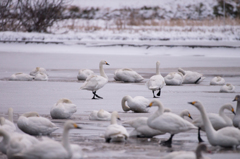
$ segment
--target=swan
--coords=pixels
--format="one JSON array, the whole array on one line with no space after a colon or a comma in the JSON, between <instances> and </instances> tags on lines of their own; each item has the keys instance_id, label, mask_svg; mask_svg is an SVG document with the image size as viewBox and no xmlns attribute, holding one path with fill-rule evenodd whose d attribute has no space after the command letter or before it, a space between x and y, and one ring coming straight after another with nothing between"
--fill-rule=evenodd
<instances>
[{"instance_id":1,"label":"swan","mask_svg":"<svg viewBox=\"0 0 240 159\"><path fill-rule=\"evenodd\" d=\"M210 85L224 85L225 83L225 79L219 76L214 77L210 82Z\"/></svg>"},{"instance_id":2,"label":"swan","mask_svg":"<svg viewBox=\"0 0 240 159\"><path fill-rule=\"evenodd\" d=\"M117 123L117 119L119 119L120 121L120 119L117 112L115 111L113 112L112 112L111 116L111 120L110 124L111 123L107 128L105 132L105 141L109 143L110 141L115 142L119 142L127 140L127 139L129 136L129 135L126 129L122 125L118 125Z\"/></svg>"},{"instance_id":3,"label":"swan","mask_svg":"<svg viewBox=\"0 0 240 159\"><path fill-rule=\"evenodd\" d=\"M171 147L172 139L174 135L178 133L187 131L193 129L198 129L194 125L186 120L185 120L178 115L168 112L170 113L163 113L164 108L160 101L155 99L156 100L152 100L148 107L154 106L158 106L158 110L148 118L147 123L149 127L153 128L165 133L169 133L171 134L170 138L166 141L161 143L162 145Z\"/></svg>"},{"instance_id":4,"label":"swan","mask_svg":"<svg viewBox=\"0 0 240 159\"><path fill-rule=\"evenodd\" d=\"M161 92L161 90L166 84L164 79L160 73L159 66L160 66L160 62L158 60L156 63L156 75L154 75L146 82L146 86L147 86L149 90L152 90L153 96L153 98L157 98L156 97L154 93L154 91L159 90L159 93L158 91L157 96L160 96Z\"/></svg>"},{"instance_id":5,"label":"swan","mask_svg":"<svg viewBox=\"0 0 240 159\"><path fill-rule=\"evenodd\" d=\"M40 72L36 74L34 78L34 80L39 81L47 81L48 79L48 75L45 73Z\"/></svg>"},{"instance_id":6,"label":"swan","mask_svg":"<svg viewBox=\"0 0 240 159\"><path fill-rule=\"evenodd\" d=\"M111 119L111 114L109 112L102 109L98 110L100 111L96 110L93 110L89 116L89 120L97 120L106 121Z\"/></svg>"},{"instance_id":7,"label":"swan","mask_svg":"<svg viewBox=\"0 0 240 159\"><path fill-rule=\"evenodd\" d=\"M231 147L240 145L240 130L234 127L225 127L221 129L216 131L213 127L208 117L204 107L203 106L200 101L194 101L188 103L194 106L200 111L206 133L209 143L214 146Z\"/></svg>"},{"instance_id":8,"label":"swan","mask_svg":"<svg viewBox=\"0 0 240 159\"><path fill-rule=\"evenodd\" d=\"M236 127L240 128L240 95L236 95L233 101L237 101L236 114L233 118L233 125Z\"/></svg>"},{"instance_id":9,"label":"swan","mask_svg":"<svg viewBox=\"0 0 240 159\"><path fill-rule=\"evenodd\" d=\"M17 122L17 126L24 132L31 135L48 135L57 129L58 129L58 127L48 119L43 117L39 116L39 114L35 112L27 112L29 113L22 114L19 118Z\"/></svg>"},{"instance_id":10,"label":"swan","mask_svg":"<svg viewBox=\"0 0 240 159\"><path fill-rule=\"evenodd\" d=\"M26 149L20 153L16 154L15 157L17 157L27 159L33 159L37 158L46 159L70 159L74 158L75 155L76 157L75 153L80 153L75 151L77 149L81 151L81 147L75 144L70 144L69 141L68 136L70 128L71 129L80 129L80 128L77 124L72 121L66 121L64 125L63 133L62 137L62 141L61 143L53 140L52 139L48 139L41 141L30 148L28 149Z\"/></svg>"},{"instance_id":11,"label":"swan","mask_svg":"<svg viewBox=\"0 0 240 159\"><path fill-rule=\"evenodd\" d=\"M165 133L155 129L150 128L147 124L148 117L139 117L129 121L123 122L123 124L125 124L129 125L135 129L130 133L131 138L132 137L136 137L151 138L154 136L159 135L165 134ZM181 112L180 117L184 118L184 116L188 116L191 120L192 118L190 114L189 111L185 110ZM168 109L164 109L164 113L168 112L172 112Z\"/></svg>"},{"instance_id":12,"label":"swan","mask_svg":"<svg viewBox=\"0 0 240 159\"><path fill-rule=\"evenodd\" d=\"M206 78L204 77L203 76L203 75L197 72L190 71L186 71L181 68L178 68L178 72L180 72L184 75L183 84L198 84L204 80Z\"/></svg>"},{"instance_id":13,"label":"swan","mask_svg":"<svg viewBox=\"0 0 240 159\"><path fill-rule=\"evenodd\" d=\"M32 81L34 78L35 77L24 73L16 73L12 75L11 76L9 80L16 81Z\"/></svg>"},{"instance_id":14,"label":"swan","mask_svg":"<svg viewBox=\"0 0 240 159\"><path fill-rule=\"evenodd\" d=\"M164 78L166 85L181 85L183 82L183 74L180 72L172 72L170 73L164 77Z\"/></svg>"},{"instance_id":15,"label":"swan","mask_svg":"<svg viewBox=\"0 0 240 159\"><path fill-rule=\"evenodd\" d=\"M8 119L6 119L3 117L0 118L0 128L6 130L8 132L12 132L16 131L16 127L14 123L13 122L13 110L14 109L10 108L8 110Z\"/></svg>"},{"instance_id":16,"label":"swan","mask_svg":"<svg viewBox=\"0 0 240 159\"><path fill-rule=\"evenodd\" d=\"M114 74L114 78L116 81L131 82L140 82L145 79L139 74L135 71L131 69L127 68L122 68L124 69L119 69L115 70Z\"/></svg>"},{"instance_id":17,"label":"swan","mask_svg":"<svg viewBox=\"0 0 240 159\"><path fill-rule=\"evenodd\" d=\"M235 114L234 109L231 104L224 104L219 110L219 114L212 113L208 113L207 115L212 125L215 130L218 130L224 127L231 126L233 125L232 119L229 118L224 112L225 109L231 111ZM200 130L206 131L205 130L202 118L201 117L196 119L193 122L194 125L198 127L198 138L199 142L203 142L202 138L201 140Z\"/></svg>"},{"instance_id":18,"label":"swan","mask_svg":"<svg viewBox=\"0 0 240 159\"><path fill-rule=\"evenodd\" d=\"M162 159L209 159L211 158L202 156L202 152L208 152L207 147L205 144L202 143L198 145L195 151L196 152L186 151L175 151L168 154L161 158Z\"/></svg>"},{"instance_id":19,"label":"swan","mask_svg":"<svg viewBox=\"0 0 240 159\"><path fill-rule=\"evenodd\" d=\"M80 69L78 73L77 78L79 80L86 80L88 76L90 76L94 74L94 72L92 70L88 69Z\"/></svg>"},{"instance_id":20,"label":"swan","mask_svg":"<svg viewBox=\"0 0 240 159\"><path fill-rule=\"evenodd\" d=\"M108 81L108 78L104 71L103 66L104 65L109 65L106 61L102 60L99 64L100 76L98 75L93 75L89 76L83 84L80 89L87 90L88 90L92 91L93 95L92 99L102 98L101 99L103 98L99 96L96 93L96 91L103 87Z\"/></svg>"},{"instance_id":21,"label":"swan","mask_svg":"<svg viewBox=\"0 0 240 159\"><path fill-rule=\"evenodd\" d=\"M234 93L235 91L235 86L231 84L230 85L229 83L224 85L220 88L220 92L229 93Z\"/></svg>"},{"instance_id":22,"label":"swan","mask_svg":"<svg viewBox=\"0 0 240 159\"><path fill-rule=\"evenodd\" d=\"M132 110L133 112L140 113L146 113L148 112L148 108L147 107L150 102L148 99L142 96L137 96L133 98L130 96L128 95L123 97L121 102L122 106L122 109L126 112ZM126 105L126 101L127 103L129 105Z\"/></svg>"},{"instance_id":23,"label":"swan","mask_svg":"<svg viewBox=\"0 0 240 159\"><path fill-rule=\"evenodd\" d=\"M43 73L47 75L48 76L46 69L41 67L36 67L32 72L31 70L30 75L35 76L39 73Z\"/></svg>"},{"instance_id":24,"label":"swan","mask_svg":"<svg viewBox=\"0 0 240 159\"><path fill-rule=\"evenodd\" d=\"M76 111L77 113L77 108L75 104L72 103L69 99L63 98L59 100L51 109L50 114L53 119L67 119L71 117Z\"/></svg>"},{"instance_id":25,"label":"swan","mask_svg":"<svg viewBox=\"0 0 240 159\"><path fill-rule=\"evenodd\" d=\"M7 154L8 158L9 159L11 159L13 155L19 152L20 152L25 149L30 147L35 144L39 142L38 141L35 137L33 137L27 134L21 134L17 132L10 132L6 130L0 128L0 136L4 137L0 143L0 150L3 154Z\"/></svg>"}]
</instances>

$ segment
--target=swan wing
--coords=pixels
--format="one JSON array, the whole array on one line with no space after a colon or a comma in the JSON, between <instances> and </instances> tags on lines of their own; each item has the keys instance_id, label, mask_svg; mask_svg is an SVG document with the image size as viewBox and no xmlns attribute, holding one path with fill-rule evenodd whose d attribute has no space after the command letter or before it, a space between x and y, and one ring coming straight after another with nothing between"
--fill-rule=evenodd
<instances>
[{"instance_id":1,"label":"swan wing","mask_svg":"<svg viewBox=\"0 0 240 159\"><path fill-rule=\"evenodd\" d=\"M118 80L126 82L139 82L143 80L144 78L135 71L134 71L130 69L124 68L125 69L120 69L115 71L115 75L114 76L115 80Z\"/></svg>"},{"instance_id":2,"label":"swan wing","mask_svg":"<svg viewBox=\"0 0 240 159\"><path fill-rule=\"evenodd\" d=\"M116 124L111 124L113 125L109 125L105 132L105 138L110 138L120 136L124 136L126 138L129 136L128 133L124 127L120 125Z\"/></svg>"},{"instance_id":3,"label":"swan wing","mask_svg":"<svg viewBox=\"0 0 240 159\"><path fill-rule=\"evenodd\" d=\"M83 84L81 88L79 89L93 90L97 90L101 88L106 84L108 80L105 78L101 76L95 75L91 75L93 76L89 76Z\"/></svg>"}]
</instances>

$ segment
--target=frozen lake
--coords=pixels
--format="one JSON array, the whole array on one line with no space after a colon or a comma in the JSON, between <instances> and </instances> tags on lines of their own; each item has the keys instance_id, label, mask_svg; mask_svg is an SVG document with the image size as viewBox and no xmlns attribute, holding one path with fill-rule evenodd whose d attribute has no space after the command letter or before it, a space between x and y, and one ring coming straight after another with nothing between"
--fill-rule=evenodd
<instances>
[{"instance_id":1,"label":"frozen lake","mask_svg":"<svg viewBox=\"0 0 240 159\"><path fill-rule=\"evenodd\" d=\"M186 103L192 101L197 100L201 100L208 112L218 113L220 107L226 103L231 103L236 109L236 102L232 102L235 96L240 93L240 48L204 48L172 47L152 47L148 49L145 47L129 47L125 46L105 47L91 47L78 45L28 44L0 43L0 116L5 116L9 107L14 108L14 118L15 122L20 114L29 111L35 111L44 116L50 118L50 108L61 98L67 98L77 105L78 112L72 116L72 120L76 121L84 129L71 131L70 138L71 142L81 145L85 154L90 158L159 158L169 152L183 150L194 151L198 144L197 133L195 130L174 135L172 148L163 147L159 145L159 141L167 139L169 134L158 136L152 139L139 139L131 138L125 143L113 143L109 144L105 143L104 138L101 137L109 123L104 121L89 121L88 116L92 110L104 109L111 112L118 111L122 120L121 122L140 116L148 116L156 110L156 107L150 109L150 113L124 113L121 107L121 100L124 95L139 96L143 96L152 100L152 93L146 88L145 83L155 72L155 63L159 60L161 64L159 69L164 77L167 73L177 71L178 67L203 73L206 78L201 84L197 85L167 86L163 88L160 100L166 108L170 108L173 112L178 114L185 109L189 110L193 118L199 117L199 113L197 109ZM105 71L109 78L109 83L97 92L105 99L99 100L92 100L92 92L79 89L84 81L77 81L77 74L79 69L86 68L92 69L98 74L98 66L100 60L106 60L111 66L104 66ZM28 73L38 66L46 68L49 75L49 81L9 81L8 78L14 73L21 72ZM114 70L118 68L132 68L141 74L145 78L144 82L138 83L125 83L115 82L113 78ZM231 159L239 158L240 154L240 147L237 149L226 149L211 146L207 141L205 133L202 133L203 139L213 153L204 155L214 159L226 158ZM220 86L210 86L209 83L212 78L217 75L224 76L226 83L234 84L236 88L235 93L219 93ZM51 120L61 128L54 132L50 135L57 140L61 139L62 128L64 120ZM228 116L233 117L230 112L225 112ZM0 158L5 158L4 154L0 154ZM129 132L133 129L127 126Z\"/></svg>"}]
</instances>

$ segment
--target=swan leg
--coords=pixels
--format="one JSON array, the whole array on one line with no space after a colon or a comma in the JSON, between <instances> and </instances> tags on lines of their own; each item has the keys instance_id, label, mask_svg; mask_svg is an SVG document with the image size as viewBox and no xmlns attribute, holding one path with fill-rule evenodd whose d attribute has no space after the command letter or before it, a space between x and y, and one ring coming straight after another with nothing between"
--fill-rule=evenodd
<instances>
[{"instance_id":1,"label":"swan leg","mask_svg":"<svg viewBox=\"0 0 240 159\"><path fill-rule=\"evenodd\" d=\"M201 137L200 132L201 128L199 126L198 131L198 139L199 143L204 142Z\"/></svg>"},{"instance_id":2,"label":"swan leg","mask_svg":"<svg viewBox=\"0 0 240 159\"><path fill-rule=\"evenodd\" d=\"M201 77L197 79L194 83L197 84L201 78Z\"/></svg>"},{"instance_id":3,"label":"swan leg","mask_svg":"<svg viewBox=\"0 0 240 159\"><path fill-rule=\"evenodd\" d=\"M175 134L171 134L170 138L166 141L161 141L160 145L161 144L163 146L171 147L172 143L172 139L174 135Z\"/></svg>"},{"instance_id":4,"label":"swan leg","mask_svg":"<svg viewBox=\"0 0 240 159\"><path fill-rule=\"evenodd\" d=\"M92 91L93 95L92 99L98 99L94 96L98 96L96 94L96 91Z\"/></svg>"},{"instance_id":5,"label":"swan leg","mask_svg":"<svg viewBox=\"0 0 240 159\"><path fill-rule=\"evenodd\" d=\"M154 91L155 90L152 90L153 96L153 98L159 98L155 96Z\"/></svg>"},{"instance_id":6,"label":"swan leg","mask_svg":"<svg viewBox=\"0 0 240 159\"><path fill-rule=\"evenodd\" d=\"M159 93L158 91L157 96L160 96L161 94L161 88L159 88Z\"/></svg>"},{"instance_id":7,"label":"swan leg","mask_svg":"<svg viewBox=\"0 0 240 159\"><path fill-rule=\"evenodd\" d=\"M103 98L97 95L95 90L95 96L98 98L103 99Z\"/></svg>"}]
</instances>

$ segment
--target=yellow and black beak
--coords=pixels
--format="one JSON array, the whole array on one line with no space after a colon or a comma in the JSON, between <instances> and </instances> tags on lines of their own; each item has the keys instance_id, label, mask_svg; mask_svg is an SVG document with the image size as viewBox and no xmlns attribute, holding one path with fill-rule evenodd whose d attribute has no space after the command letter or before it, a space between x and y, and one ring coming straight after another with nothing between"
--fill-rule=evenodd
<instances>
[{"instance_id":1,"label":"yellow and black beak","mask_svg":"<svg viewBox=\"0 0 240 159\"><path fill-rule=\"evenodd\" d=\"M233 110L231 110L234 115L236 115L235 110L234 112L234 108L231 109Z\"/></svg>"},{"instance_id":2,"label":"yellow and black beak","mask_svg":"<svg viewBox=\"0 0 240 159\"><path fill-rule=\"evenodd\" d=\"M152 106L152 101L147 107L147 108Z\"/></svg>"},{"instance_id":3,"label":"yellow and black beak","mask_svg":"<svg viewBox=\"0 0 240 159\"><path fill-rule=\"evenodd\" d=\"M238 98L236 96L233 101L237 101Z\"/></svg>"},{"instance_id":4,"label":"yellow and black beak","mask_svg":"<svg viewBox=\"0 0 240 159\"><path fill-rule=\"evenodd\" d=\"M188 116L188 117L193 120L193 119L189 113Z\"/></svg>"},{"instance_id":5,"label":"yellow and black beak","mask_svg":"<svg viewBox=\"0 0 240 159\"><path fill-rule=\"evenodd\" d=\"M73 124L74 128L79 129L83 129L77 125L78 124Z\"/></svg>"},{"instance_id":6,"label":"yellow and black beak","mask_svg":"<svg viewBox=\"0 0 240 159\"><path fill-rule=\"evenodd\" d=\"M111 64L108 64L106 61L106 65L109 65Z\"/></svg>"},{"instance_id":7,"label":"yellow and black beak","mask_svg":"<svg viewBox=\"0 0 240 159\"><path fill-rule=\"evenodd\" d=\"M193 105L197 102L194 101L193 102L189 102L187 103Z\"/></svg>"}]
</instances>

